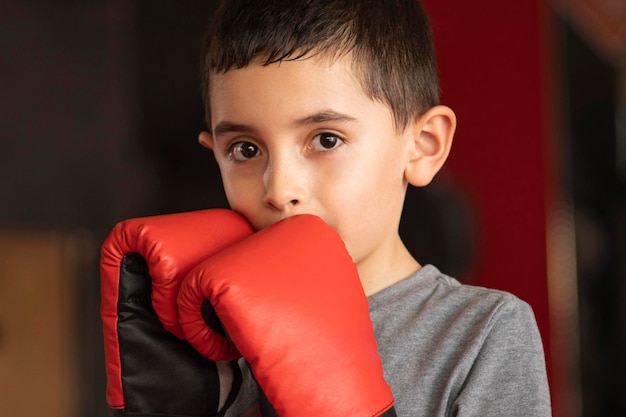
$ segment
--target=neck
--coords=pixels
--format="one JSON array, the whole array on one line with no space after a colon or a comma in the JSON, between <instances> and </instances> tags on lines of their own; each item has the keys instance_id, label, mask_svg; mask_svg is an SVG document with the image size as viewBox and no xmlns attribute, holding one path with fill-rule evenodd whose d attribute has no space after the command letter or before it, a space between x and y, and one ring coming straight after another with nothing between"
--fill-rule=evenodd
<instances>
[{"instance_id":1,"label":"neck","mask_svg":"<svg viewBox=\"0 0 626 417\"><path fill-rule=\"evenodd\" d=\"M390 246L386 253L373 254L357 263L360 278L366 295L370 296L392 285L414 273L422 267L413 257L398 237L396 244Z\"/></svg>"}]
</instances>

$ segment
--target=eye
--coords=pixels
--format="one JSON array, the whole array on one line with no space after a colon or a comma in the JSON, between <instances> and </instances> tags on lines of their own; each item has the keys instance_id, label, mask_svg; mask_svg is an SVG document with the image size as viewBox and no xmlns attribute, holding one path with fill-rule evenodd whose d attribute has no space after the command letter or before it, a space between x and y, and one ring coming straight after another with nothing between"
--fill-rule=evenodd
<instances>
[{"instance_id":1,"label":"eye","mask_svg":"<svg viewBox=\"0 0 626 417\"><path fill-rule=\"evenodd\" d=\"M317 151L327 151L331 150L340 146L344 143L343 139L331 133L324 132L314 136L310 147Z\"/></svg>"},{"instance_id":2,"label":"eye","mask_svg":"<svg viewBox=\"0 0 626 417\"><path fill-rule=\"evenodd\" d=\"M242 162L253 158L259 155L260 151L258 146L250 142L235 142L228 148L227 153L230 159L237 162Z\"/></svg>"}]
</instances>

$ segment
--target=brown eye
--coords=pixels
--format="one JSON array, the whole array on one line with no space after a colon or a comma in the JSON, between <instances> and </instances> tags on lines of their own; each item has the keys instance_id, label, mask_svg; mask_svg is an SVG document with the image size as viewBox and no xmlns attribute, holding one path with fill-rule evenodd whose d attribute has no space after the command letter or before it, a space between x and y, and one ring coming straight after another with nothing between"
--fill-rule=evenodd
<instances>
[{"instance_id":1,"label":"brown eye","mask_svg":"<svg viewBox=\"0 0 626 417\"><path fill-rule=\"evenodd\" d=\"M336 148L344 143L342 139L336 135L329 133L320 133L314 137L312 143L311 147L316 150L321 151L328 151Z\"/></svg>"},{"instance_id":2,"label":"brown eye","mask_svg":"<svg viewBox=\"0 0 626 417\"><path fill-rule=\"evenodd\" d=\"M328 149L335 147L339 140L336 136L326 135L321 135L320 138L320 145L325 148Z\"/></svg>"},{"instance_id":3,"label":"brown eye","mask_svg":"<svg viewBox=\"0 0 626 417\"><path fill-rule=\"evenodd\" d=\"M245 161L253 158L259 155L260 151L258 147L254 144L250 142L237 142L232 145L229 150L230 158L235 161Z\"/></svg>"}]
</instances>

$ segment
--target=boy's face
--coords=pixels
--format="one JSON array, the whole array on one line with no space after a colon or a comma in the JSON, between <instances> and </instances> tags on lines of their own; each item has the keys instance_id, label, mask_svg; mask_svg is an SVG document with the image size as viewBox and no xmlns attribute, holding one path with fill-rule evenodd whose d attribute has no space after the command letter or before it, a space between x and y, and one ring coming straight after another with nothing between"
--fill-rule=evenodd
<instances>
[{"instance_id":1,"label":"boy's face","mask_svg":"<svg viewBox=\"0 0 626 417\"><path fill-rule=\"evenodd\" d=\"M225 192L232 209L244 215L257 230L294 214L307 213L318 215L338 231L359 269L390 259L400 243L397 232L407 183L403 172L411 154L411 129L401 133L396 131L391 113L387 106L367 97L352 75L349 57L332 62L311 58L262 66L256 64L214 76L211 86L210 99L213 137L203 132L200 142L213 150L221 171Z\"/></svg>"}]
</instances>

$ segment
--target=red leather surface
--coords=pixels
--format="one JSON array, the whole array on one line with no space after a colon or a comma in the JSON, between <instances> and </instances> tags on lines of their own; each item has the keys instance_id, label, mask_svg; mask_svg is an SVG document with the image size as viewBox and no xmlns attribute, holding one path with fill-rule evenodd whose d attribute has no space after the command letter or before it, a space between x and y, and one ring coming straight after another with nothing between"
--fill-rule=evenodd
<instances>
[{"instance_id":1,"label":"red leather surface","mask_svg":"<svg viewBox=\"0 0 626 417\"><path fill-rule=\"evenodd\" d=\"M248 361L258 382L281 417L376 416L390 408L393 403L392 394L384 379L365 296L355 266L336 232L316 216L301 215L288 218L233 245L198 266L184 281L179 293L179 314L187 340L205 355L223 354L213 345L214 336L201 318L200 307L205 298L210 300L233 342Z\"/></svg>"},{"instance_id":2,"label":"red leather surface","mask_svg":"<svg viewBox=\"0 0 626 417\"><path fill-rule=\"evenodd\" d=\"M234 212L223 209L214 209L133 219L118 223L113 229L102 245L100 268L101 272L101 314L103 322L107 381L107 402L111 408L123 408L124 400L122 388L120 356L117 329L117 310L120 270L121 263L125 255L136 251L146 259L153 282L152 300L155 311L166 329L182 339L183 334L178 322L178 313L176 303L176 297L182 280L191 269L205 259L233 243L253 233L252 228L244 218Z\"/></svg>"}]
</instances>

